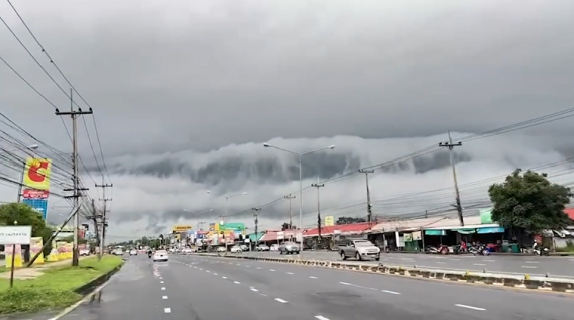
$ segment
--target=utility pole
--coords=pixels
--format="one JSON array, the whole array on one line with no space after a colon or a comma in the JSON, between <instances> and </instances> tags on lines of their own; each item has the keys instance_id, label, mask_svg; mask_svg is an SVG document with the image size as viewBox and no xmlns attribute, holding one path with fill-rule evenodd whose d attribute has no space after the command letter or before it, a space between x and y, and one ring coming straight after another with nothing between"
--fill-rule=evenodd
<instances>
[{"instance_id":1,"label":"utility pole","mask_svg":"<svg viewBox=\"0 0 574 320\"><path fill-rule=\"evenodd\" d=\"M291 230L293 229L292 210L292 199L294 199L297 197L294 195L289 194L288 196L284 196L284 198L289 199L289 218L290 216L289 225L289 229Z\"/></svg>"},{"instance_id":2,"label":"utility pole","mask_svg":"<svg viewBox=\"0 0 574 320\"><path fill-rule=\"evenodd\" d=\"M101 238L99 246L99 250L102 255L103 255L104 250L105 246L105 233L107 225L108 225L107 220L107 214L109 211L107 208L107 202L112 200L111 198L107 198L106 193L107 188L112 188L113 184L105 184L102 177L102 184L98 185L99 184L95 184L96 189L97 188L102 188L102 198L98 200L103 201L103 211L101 221L102 225L101 232Z\"/></svg>"},{"instance_id":3,"label":"utility pole","mask_svg":"<svg viewBox=\"0 0 574 320\"><path fill-rule=\"evenodd\" d=\"M317 188L317 206L318 212L317 210L318 228L318 240L320 243L321 239L321 223L322 225L320 210L320 188L326 186L323 184L319 184L319 179L318 177L318 181L316 184L312 184L311 186Z\"/></svg>"},{"instance_id":4,"label":"utility pole","mask_svg":"<svg viewBox=\"0 0 574 320\"><path fill-rule=\"evenodd\" d=\"M98 225L99 225L98 219L100 215L97 212L94 199L92 199L92 204L91 202L92 208L92 215L91 217L94 224L94 231L96 235L96 245L98 249L97 255L98 261L101 260L102 254L103 253L99 250L101 247L101 238Z\"/></svg>"},{"instance_id":5,"label":"utility pole","mask_svg":"<svg viewBox=\"0 0 574 320\"><path fill-rule=\"evenodd\" d=\"M79 197L81 197L81 191L85 191L89 189L80 188L79 185L78 150L78 138L77 121L78 117L82 115L93 114L92 108L89 108L89 111L82 111L82 109L74 110L73 89L70 89L70 95L71 107L69 112L61 112L57 108L55 114L59 116L70 116L72 120L73 130L73 140L72 138L73 148L72 162L73 170L73 182L74 186L73 190L65 189L63 191L73 191L74 208L79 208ZM79 238L79 230L80 222L79 211L76 211L74 219L74 232L73 251L72 266L79 266L79 250L78 246Z\"/></svg>"},{"instance_id":6,"label":"utility pole","mask_svg":"<svg viewBox=\"0 0 574 320\"><path fill-rule=\"evenodd\" d=\"M452 169L456 196L456 206L458 214L459 219L461 226L464 226L464 222L462 208L461 204L456 171L455 166L454 151L454 147L458 146L462 146L462 142L454 143L451 136L450 131L448 131L449 141L447 142L443 142L439 143L439 147L448 147L450 156L450 161Z\"/></svg>"},{"instance_id":7,"label":"utility pole","mask_svg":"<svg viewBox=\"0 0 574 320\"><path fill-rule=\"evenodd\" d=\"M365 174L366 182L367 203L367 208L368 216L367 220L370 227L372 220L372 206L370 198L370 192L369 185L368 174L374 173L374 170L358 170L359 173L361 173Z\"/></svg>"},{"instance_id":8,"label":"utility pole","mask_svg":"<svg viewBox=\"0 0 574 320\"><path fill-rule=\"evenodd\" d=\"M262 209L260 208L253 207L252 210L254 215L255 237L255 241L254 250L257 247L259 238L258 235L258 211L259 211ZM250 249L251 251L251 247L250 245Z\"/></svg>"}]
</instances>

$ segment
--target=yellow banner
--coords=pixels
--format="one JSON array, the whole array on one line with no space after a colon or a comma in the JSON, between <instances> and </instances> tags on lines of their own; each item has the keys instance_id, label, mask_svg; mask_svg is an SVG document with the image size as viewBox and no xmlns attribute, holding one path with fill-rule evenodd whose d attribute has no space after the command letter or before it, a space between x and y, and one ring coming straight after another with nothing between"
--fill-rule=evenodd
<instances>
[{"instance_id":1,"label":"yellow banner","mask_svg":"<svg viewBox=\"0 0 574 320\"><path fill-rule=\"evenodd\" d=\"M52 167L52 160L43 158L27 158L24 171L23 183L25 187L38 190L49 191L50 187L50 179Z\"/></svg>"},{"instance_id":2,"label":"yellow banner","mask_svg":"<svg viewBox=\"0 0 574 320\"><path fill-rule=\"evenodd\" d=\"M194 228L190 225L174 225L172 229L172 232L180 233L182 232L186 232Z\"/></svg>"},{"instance_id":3,"label":"yellow banner","mask_svg":"<svg viewBox=\"0 0 574 320\"><path fill-rule=\"evenodd\" d=\"M325 219L325 226L333 226L335 225L335 221L333 216L326 216Z\"/></svg>"},{"instance_id":4,"label":"yellow banner","mask_svg":"<svg viewBox=\"0 0 574 320\"><path fill-rule=\"evenodd\" d=\"M30 252L32 253L29 255L33 257L36 253L37 253L41 251L43 246L43 238L41 237L31 237L30 240ZM43 264L45 263L44 259L44 255L42 252L34 262L33 265Z\"/></svg>"},{"instance_id":5,"label":"yellow banner","mask_svg":"<svg viewBox=\"0 0 574 320\"><path fill-rule=\"evenodd\" d=\"M21 245L16 245L14 246L15 252L13 252L13 246L11 245L6 245L5 248L5 268L10 269L12 265L12 255L14 255L14 268L18 268L22 267L23 263L22 258L22 254Z\"/></svg>"}]
</instances>

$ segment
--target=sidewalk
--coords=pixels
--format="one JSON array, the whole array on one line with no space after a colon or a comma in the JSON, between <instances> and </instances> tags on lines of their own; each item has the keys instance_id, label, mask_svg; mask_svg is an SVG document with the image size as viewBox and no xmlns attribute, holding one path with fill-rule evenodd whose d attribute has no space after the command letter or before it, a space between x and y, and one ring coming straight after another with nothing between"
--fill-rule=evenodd
<instances>
[{"instance_id":1,"label":"sidewalk","mask_svg":"<svg viewBox=\"0 0 574 320\"><path fill-rule=\"evenodd\" d=\"M45 273L42 271L44 270L56 267L61 266L71 265L72 261L71 259L67 260L52 262L47 262L42 265L38 265L28 268L24 267L20 268L14 270L14 279L18 279L23 280L36 278ZM0 273L0 279L10 279L10 269ZM80 261L81 260L92 257L91 255L87 257L80 257Z\"/></svg>"}]
</instances>

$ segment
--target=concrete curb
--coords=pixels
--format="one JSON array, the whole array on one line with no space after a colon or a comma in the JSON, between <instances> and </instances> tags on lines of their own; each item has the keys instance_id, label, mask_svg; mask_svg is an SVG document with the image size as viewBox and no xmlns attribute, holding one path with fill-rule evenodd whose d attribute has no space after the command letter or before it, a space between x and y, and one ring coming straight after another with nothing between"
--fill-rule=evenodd
<instances>
[{"instance_id":1,"label":"concrete curb","mask_svg":"<svg viewBox=\"0 0 574 320\"><path fill-rule=\"evenodd\" d=\"M574 279L539 277L529 276L528 274L520 275L513 275L486 273L480 273L465 271L428 269L410 268L404 268L400 266L371 265L353 264L344 262L315 260L304 260L284 258L272 258L227 255L222 258L229 258L293 264L313 266L344 270L401 276L413 278L430 279L463 283L491 285L508 288L516 288L556 292L574 294ZM213 256L215 255L199 254L206 256Z\"/></svg>"}]
</instances>

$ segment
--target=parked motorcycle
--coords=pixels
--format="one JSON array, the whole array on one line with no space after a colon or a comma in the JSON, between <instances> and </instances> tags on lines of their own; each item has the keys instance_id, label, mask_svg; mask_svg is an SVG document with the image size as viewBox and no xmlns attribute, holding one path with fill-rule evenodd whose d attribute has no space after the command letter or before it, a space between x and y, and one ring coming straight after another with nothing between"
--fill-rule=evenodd
<instances>
[{"instance_id":1,"label":"parked motorcycle","mask_svg":"<svg viewBox=\"0 0 574 320\"><path fill-rule=\"evenodd\" d=\"M545 247L541 247L535 242L533 246L533 251L536 255L543 256L549 256L550 250L549 252L549 248Z\"/></svg>"},{"instance_id":2,"label":"parked motorcycle","mask_svg":"<svg viewBox=\"0 0 574 320\"><path fill-rule=\"evenodd\" d=\"M491 253L490 252L484 245L480 245L478 246L474 246L468 247L468 251L475 256L479 254L484 255L482 256L487 256Z\"/></svg>"}]
</instances>

